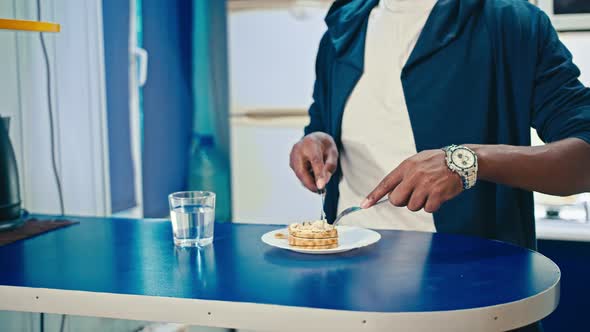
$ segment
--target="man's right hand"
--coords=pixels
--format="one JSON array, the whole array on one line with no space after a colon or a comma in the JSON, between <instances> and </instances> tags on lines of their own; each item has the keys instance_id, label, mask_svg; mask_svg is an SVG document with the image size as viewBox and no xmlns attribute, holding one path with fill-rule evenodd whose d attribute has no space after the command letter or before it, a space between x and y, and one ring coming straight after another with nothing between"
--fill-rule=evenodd
<instances>
[{"instance_id":1,"label":"man's right hand","mask_svg":"<svg viewBox=\"0 0 590 332\"><path fill-rule=\"evenodd\" d=\"M338 151L335 142L331 136L322 132L315 132L307 135L297 143L293 147L290 154L290 166L304 186L313 192L323 189L336 169L338 160Z\"/></svg>"}]
</instances>

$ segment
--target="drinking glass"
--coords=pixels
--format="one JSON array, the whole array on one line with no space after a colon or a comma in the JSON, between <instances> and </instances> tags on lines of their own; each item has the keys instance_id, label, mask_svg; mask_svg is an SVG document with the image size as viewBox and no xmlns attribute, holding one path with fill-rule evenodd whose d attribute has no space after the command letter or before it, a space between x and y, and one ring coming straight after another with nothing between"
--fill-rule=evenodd
<instances>
[{"instance_id":1,"label":"drinking glass","mask_svg":"<svg viewBox=\"0 0 590 332\"><path fill-rule=\"evenodd\" d=\"M215 211L215 193L206 191L185 191L173 193L169 195L169 200L171 220L174 241L175 245L183 247L204 247L209 245L213 242Z\"/></svg>"}]
</instances>

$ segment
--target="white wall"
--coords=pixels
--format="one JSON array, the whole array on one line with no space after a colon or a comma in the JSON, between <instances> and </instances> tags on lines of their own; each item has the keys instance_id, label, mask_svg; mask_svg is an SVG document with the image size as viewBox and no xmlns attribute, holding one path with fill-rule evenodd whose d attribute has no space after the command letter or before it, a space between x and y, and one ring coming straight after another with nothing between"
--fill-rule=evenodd
<instances>
[{"instance_id":1,"label":"white wall","mask_svg":"<svg viewBox=\"0 0 590 332\"><path fill-rule=\"evenodd\" d=\"M564 32L560 34L560 39L572 53L574 62L580 68L581 72L580 80L586 85L590 87L590 32Z\"/></svg>"},{"instance_id":2,"label":"white wall","mask_svg":"<svg viewBox=\"0 0 590 332\"><path fill-rule=\"evenodd\" d=\"M62 23L62 31L58 34L45 34L50 58L52 75L54 116L56 135L58 172L61 174L66 214L83 215L106 215L109 211L108 169L102 38L101 0L43 0L43 20ZM22 189L21 194L25 208L34 213L59 213L57 191L51 168L45 71L38 33L24 32L0 31L0 114L12 116L11 137L16 153ZM0 17L37 20L35 0L2 0L0 4Z\"/></svg>"},{"instance_id":3,"label":"white wall","mask_svg":"<svg viewBox=\"0 0 590 332\"><path fill-rule=\"evenodd\" d=\"M22 134L21 127L22 123L20 113L20 101L18 85L18 68L16 42L16 33L0 30L0 116L11 116L10 135L11 139L16 151L18 165L23 165L22 150ZM15 7L12 1L0 1L0 17L15 17Z\"/></svg>"},{"instance_id":4,"label":"white wall","mask_svg":"<svg viewBox=\"0 0 590 332\"><path fill-rule=\"evenodd\" d=\"M231 99L231 113L237 113L251 109L286 109L307 109L312 100L313 84L315 77L315 59L320 40L326 28L324 20L328 7L302 7L298 10L278 9L271 10L267 9L231 12L228 21L228 37ZM305 17L296 18L304 13Z\"/></svg>"}]
</instances>

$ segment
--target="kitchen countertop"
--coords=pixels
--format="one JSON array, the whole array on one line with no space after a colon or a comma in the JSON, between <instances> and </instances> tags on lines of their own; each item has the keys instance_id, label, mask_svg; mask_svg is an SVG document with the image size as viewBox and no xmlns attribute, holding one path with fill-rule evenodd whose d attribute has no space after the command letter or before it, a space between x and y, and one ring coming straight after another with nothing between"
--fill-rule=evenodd
<instances>
[{"instance_id":1,"label":"kitchen countertop","mask_svg":"<svg viewBox=\"0 0 590 332\"><path fill-rule=\"evenodd\" d=\"M562 220L544 219L536 219L536 231L537 239L542 240L552 240L573 241L590 242L590 223L586 222L566 221Z\"/></svg>"}]
</instances>

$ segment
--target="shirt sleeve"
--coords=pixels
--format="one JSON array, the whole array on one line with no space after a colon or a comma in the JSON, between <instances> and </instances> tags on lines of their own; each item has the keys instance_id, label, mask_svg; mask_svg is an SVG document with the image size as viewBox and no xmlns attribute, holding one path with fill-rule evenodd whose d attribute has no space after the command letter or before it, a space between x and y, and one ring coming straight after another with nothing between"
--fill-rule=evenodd
<instances>
[{"instance_id":1,"label":"shirt sleeve","mask_svg":"<svg viewBox=\"0 0 590 332\"><path fill-rule=\"evenodd\" d=\"M577 137L590 144L590 89L584 86L578 79L580 72L577 66L573 63L571 54L561 42L547 15L539 10L538 15L538 38L539 42L535 76L534 95L532 115L532 127L536 129L539 136L545 143L553 142L567 138Z\"/></svg>"},{"instance_id":2,"label":"shirt sleeve","mask_svg":"<svg viewBox=\"0 0 590 332\"><path fill-rule=\"evenodd\" d=\"M328 112L325 101L327 94L327 83L328 78L325 73L328 67L327 64L329 60L327 59L329 51L330 45L328 32L327 31L321 39L316 59L315 70L316 79L315 80L313 92L313 101L308 111L310 118L310 123L304 128L305 135L310 133L319 131L324 132L328 132L326 117L326 112Z\"/></svg>"}]
</instances>

